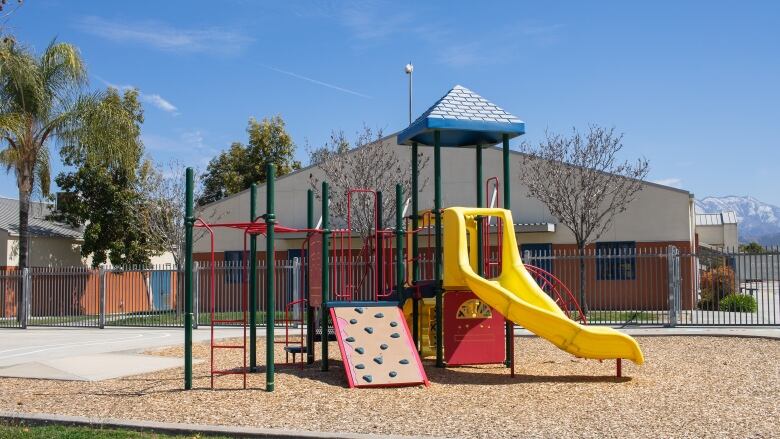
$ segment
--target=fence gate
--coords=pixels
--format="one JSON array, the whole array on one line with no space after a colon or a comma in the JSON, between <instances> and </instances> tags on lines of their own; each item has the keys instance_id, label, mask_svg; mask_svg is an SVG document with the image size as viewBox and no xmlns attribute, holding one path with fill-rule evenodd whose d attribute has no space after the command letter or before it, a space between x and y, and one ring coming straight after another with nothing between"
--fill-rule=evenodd
<instances>
[{"instance_id":1,"label":"fence gate","mask_svg":"<svg viewBox=\"0 0 780 439\"><path fill-rule=\"evenodd\" d=\"M780 248L768 248L759 253L748 253L733 249L716 249L699 247L695 253L683 254L679 255L681 271L681 292L683 296L690 295L690 306L681 310L678 324L696 326L716 325L723 326L771 326L780 325Z\"/></svg>"}]
</instances>

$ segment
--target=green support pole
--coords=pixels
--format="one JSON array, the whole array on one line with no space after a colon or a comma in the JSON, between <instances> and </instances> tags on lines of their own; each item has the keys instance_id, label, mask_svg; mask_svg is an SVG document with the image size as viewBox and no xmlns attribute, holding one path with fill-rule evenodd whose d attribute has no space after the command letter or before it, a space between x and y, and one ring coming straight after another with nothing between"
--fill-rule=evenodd
<instances>
[{"instance_id":1,"label":"green support pole","mask_svg":"<svg viewBox=\"0 0 780 439\"><path fill-rule=\"evenodd\" d=\"M412 211L411 215L412 219L412 230L415 231L419 228L419 220L418 213L419 209L418 200L419 196L418 192L419 178L418 144L415 141L412 145L412 176L411 189ZM419 253L419 240L418 233L414 232L412 236L412 288L419 280L419 263L418 259ZM412 333L414 345L419 351L419 301L413 297L412 308Z\"/></svg>"},{"instance_id":2,"label":"green support pole","mask_svg":"<svg viewBox=\"0 0 780 439\"><path fill-rule=\"evenodd\" d=\"M306 284L305 282L307 305L306 309L307 311L306 321L307 329L307 340L306 344L307 364L313 364L314 360L314 352L313 347L314 343L315 323L314 314L315 310L310 304L310 288L309 277L311 274L308 263L305 265L307 272L305 278ZM314 213L313 209L314 201L314 193L310 188L307 192L307 229L311 230L315 227L314 220ZM310 257L311 248L307 247L306 257L308 261L309 255Z\"/></svg>"},{"instance_id":3,"label":"green support pole","mask_svg":"<svg viewBox=\"0 0 780 439\"><path fill-rule=\"evenodd\" d=\"M404 275L403 250L403 218L402 213L403 197L402 187L400 184L396 184L395 188L396 208L396 226L395 235L396 239L395 246L395 259L396 291L399 302L402 296Z\"/></svg>"},{"instance_id":4,"label":"green support pole","mask_svg":"<svg viewBox=\"0 0 780 439\"><path fill-rule=\"evenodd\" d=\"M321 337L321 350L322 354L321 367L322 371L328 371L328 323L329 319L327 303L329 296L329 227L328 182L322 182L322 227L323 231L322 242L322 294L321 317L321 326L322 330Z\"/></svg>"},{"instance_id":5,"label":"green support pole","mask_svg":"<svg viewBox=\"0 0 780 439\"><path fill-rule=\"evenodd\" d=\"M384 266L383 241L384 237L379 232L384 228L383 221L383 195L381 191L376 191L376 199L377 205L376 210L375 233L375 243L377 251L376 269L376 277L375 281L376 285L377 299L379 294L384 293L385 286L383 282L384 278Z\"/></svg>"},{"instance_id":6,"label":"green support pole","mask_svg":"<svg viewBox=\"0 0 780 439\"><path fill-rule=\"evenodd\" d=\"M482 145L477 143L476 148L476 206L480 208L484 206L482 187L483 177L483 164ZM477 272L480 276L484 276L483 232L483 221L478 217L477 224Z\"/></svg>"},{"instance_id":7,"label":"green support pole","mask_svg":"<svg viewBox=\"0 0 780 439\"><path fill-rule=\"evenodd\" d=\"M185 227L185 286L184 341L184 387L186 391L192 389L192 365L193 311L193 228L195 219L194 216L194 179L193 168L186 168L186 176Z\"/></svg>"},{"instance_id":8,"label":"green support pole","mask_svg":"<svg viewBox=\"0 0 780 439\"><path fill-rule=\"evenodd\" d=\"M511 210L511 206L510 161L509 138L508 134L503 134L502 138L503 142L502 156L503 166L503 180L504 184L503 195L503 203L504 209ZM508 368L513 362L512 353L513 349L514 325L512 321L506 320L506 357L505 364ZM514 233L514 225L509 225L511 231Z\"/></svg>"},{"instance_id":9,"label":"green support pole","mask_svg":"<svg viewBox=\"0 0 780 439\"><path fill-rule=\"evenodd\" d=\"M275 314L275 299L274 276L275 261L274 248L274 238L275 213L274 209L275 193L275 166L269 163L266 169L267 180L266 185L266 192L267 206L265 215L266 227L266 342L266 391L271 392L274 390L274 336Z\"/></svg>"},{"instance_id":10,"label":"green support pole","mask_svg":"<svg viewBox=\"0 0 780 439\"><path fill-rule=\"evenodd\" d=\"M442 205L441 182L441 159L440 130L434 131L434 178L435 198L434 202L435 228L435 252L434 275L436 298L436 367L444 367L443 350L443 311L442 256L442 235L441 212Z\"/></svg>"},{"instance_id":11,"label":"green support pole","mask_svg":"<svg viewBox=\"0 0 780 439\"><path fill-rule=\"evenodd\" d=\"M250 237L250 246L249 259L250 265L249 270L249 330L250 344L249 349L250 365L249 372L257 372L256 332L257 293L257 235L253 234ZM257 185L253 182L250 187L250 221L254 221L257 216Z\"/></svg>"}]
</instances>

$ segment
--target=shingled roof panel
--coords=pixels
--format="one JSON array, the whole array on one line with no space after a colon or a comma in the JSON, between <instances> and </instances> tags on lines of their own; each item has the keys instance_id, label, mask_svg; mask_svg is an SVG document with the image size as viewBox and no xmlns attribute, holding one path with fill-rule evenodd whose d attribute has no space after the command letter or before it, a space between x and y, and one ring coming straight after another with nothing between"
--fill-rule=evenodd
<instances>
[{"instance_id":1,"label":"shingled roof panel","mask_svg":"<svg viewBox=\"0 0 780 439\"><path fill-rule=\"evenodd\" d=\"M464 146L478 144L488 145L501 142L503 135L506 134L511 138L525 133L525 125L520 119L485 99L481 96L462 86L456 85L438 101L413 122L409 127L398 134L398 143L403 144L410 144L414 142L431 145L433 141L433 134L437 129L441 134L441 146Z\"/></svg>"}]
</instances>

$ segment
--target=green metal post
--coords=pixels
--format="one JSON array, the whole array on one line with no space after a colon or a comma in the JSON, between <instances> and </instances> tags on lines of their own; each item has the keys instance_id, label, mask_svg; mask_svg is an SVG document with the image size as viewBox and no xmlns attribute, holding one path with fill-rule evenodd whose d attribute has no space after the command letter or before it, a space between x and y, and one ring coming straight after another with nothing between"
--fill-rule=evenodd
<instances>
[{"instance_id":1,"label":"green metal post","mask_svg":"<svg viewBox=\"0 0 780 439\"><path fill-rule=\"evenodd\" d=\"M403 252L403 221L402 208L403 202L402 195L403 197L402 187L400 184L396 184L395 188L396 208L396 226L395 235L396 239L395 246L396 291L399 302L401 298L403 290L404 271Z\"/></svg>"},{"instance_id":2,"label":"green metal post","mask_svg":"<svg viewBox=\"0 0 780 439\"><path fill-rule=\"evenodd\" d=\"M305 282L307 305L306 309L307 311L307 340L306 344L307 364L313 364L314 360L314 352L313 347L314 343L315 327L314 309L310 304L310 289L309 277L311 274L308 262L305 265L307 271L307 275L305 277ZM310 188L307 192L307 229L311 230L315 227L314 220L314 213L313 209L314 201L314 193ZM308 261L311 251L310 245L305 256Z\"/></svg>"},{"instance_id":3,"label":"green metal post","mask_svg":"<svg viewBox=\"0 0 780 439\"><path fill-rule=\"evenodd\" d=\"M434 179L435 197L434 201L435 231L434 285L436 294L436 367L444 367L443 350L443 312L442 255L442 234L441 213L442 205L441 182L441 159L440 130L434 131Z\"/></svg>"},{"instance_id":4,"label":"green metal post","mask_svg":"<svg viewBox=\"0 0 780 439\"><path fill-rule=\"evenodd\" d=\"M412 231L415 232L412 236L412 288L419 281L419 263L418 259L419 253L419 238L416 232L419 226L419 219L418 215L419 207L418 203L419 193L418 195L419 175L418 145L415 141L412 145L412 180L411 184L412 224ZM419 301L413 297L412 308L412 332L414 345L419 349Z\"/></svg>"},{"instance_id":5,"label":"green metal post","mask_svg":"<svg viewBox=\"0 0 780 439\"><path fill-rule=\"evenodd\" d=\"M503 180L504 184L503 189L503 203L504 209L511 210L511 206L510 161L509 138L508 134L503 134L502 138L503 142L502 156L503 166ZM508 368L512 364L513 360L512 356L514 339L514 323L508 320L506 322L506 357L505 364ZM510 223L509 227L512 233L514 233L514 225Z\"/></svg>"},{"instance_id":6,"label":"green metal post","mask_svg":"<svg viewBox=\"0 0 780 439\"><path fill-rule=\"evenodd\" d=\"M476 148L476 207L484 207L482 187L483 177L483 164L482 145L477 143ZM480 276L484 276L483 232L483 222L481 218L477 218L477 272Z\"/></svg>"},{"instance_id":7,"label":"green metal post","mask_svg":"<svg viewBox=\"0 0 780 439\"><path fill-rule=\"evenodd\" d=\"M271 392L274 390L274 336L275 314L275 295L274 276L275 266L274 243L275 208L274 204L275 200L275 165L268 163L266 169L267 180L266 185L266 196L267 204L265 216L266 228L266 346L266 391Z\"/></svg>"},{"instance_id":8,"label":"green metal post","mask_svg":"<svg viewBox=\"0 0 780 439\"><path fill-rule=\"evenodd\" d=\"M321 367L322 371L328 371L328 323L329 319L327 302L329 297L329 236L330 232L329 227L329 205L328 182L322 182L322 206L321 210L322 214L322 227L323 231L322 242L322 294L321 317L321 326L322 330L321 335L321 350L322 354Z\"/></svg>"},{"instance_id":9,"label":"green metal post","mask_svg":"<svg viewBox=\"0 0 780 439\"><path fill-rule=\"evenodd\" d=\"M185 300L184 327L185 331L184 340L184 387L186 391L192 389L192 359L193 315L193 228L195 219L194 216L194 179L193 168L186 168L186 177L185 226Z\"/></svg>"},{"instance_id":10,"label":"green metal post","mask_svg":"<svg viewBox=\"0 0 780 439\"><path fill-rule=\"evenodd\" d=\"M257 302L257 234L250 235L249 270L249 330L250 344L249 349L250 365L249 372L257 372L256 332L257 320L256 322ZM250 187L250 221L254 221L257 216L257 185L253 182Z\"/></svg>"}]
</instances>

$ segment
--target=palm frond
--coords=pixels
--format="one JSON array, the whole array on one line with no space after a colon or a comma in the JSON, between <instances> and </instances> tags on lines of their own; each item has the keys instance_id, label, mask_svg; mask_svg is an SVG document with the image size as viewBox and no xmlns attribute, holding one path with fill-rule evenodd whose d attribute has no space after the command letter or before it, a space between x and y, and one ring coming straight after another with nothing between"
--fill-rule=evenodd
<instances>
[{"instance_id":1,"label":"palm frond","mask_svg":"<svg viewBox=\"0 0 780 439\"><path fill-rule=\"evenodd\" d=\"M34 170L37 178L38 178L38 185L43 196L48 196L50 192L51 179L50 156L48 148L42 147L37 156Z\"/></svg>"}]
</instances>

